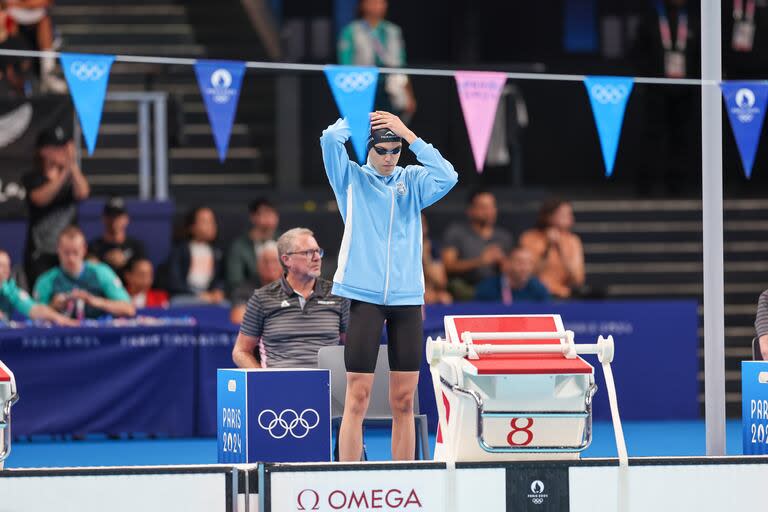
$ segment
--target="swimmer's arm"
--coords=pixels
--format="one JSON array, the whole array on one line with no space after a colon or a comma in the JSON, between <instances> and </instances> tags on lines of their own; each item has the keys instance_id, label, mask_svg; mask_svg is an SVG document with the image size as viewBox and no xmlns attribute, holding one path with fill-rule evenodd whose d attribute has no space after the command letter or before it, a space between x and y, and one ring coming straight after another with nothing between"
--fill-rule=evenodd
<instances>
[{"instance_id":1,"label":"swimmer's arm","mask_svg":"<svg viewBox=\"0 0 768 512\"><path fill-rule=\"evenodd\" d=\"M338 199L345 196L347 187L349 183L350 175L356 164L350 161L346 150L345 143L351 135L351 129L346 118L341 118L324 130L320 139L322 153L325 170L332 188Z\"/></svg>"}]
</instances>

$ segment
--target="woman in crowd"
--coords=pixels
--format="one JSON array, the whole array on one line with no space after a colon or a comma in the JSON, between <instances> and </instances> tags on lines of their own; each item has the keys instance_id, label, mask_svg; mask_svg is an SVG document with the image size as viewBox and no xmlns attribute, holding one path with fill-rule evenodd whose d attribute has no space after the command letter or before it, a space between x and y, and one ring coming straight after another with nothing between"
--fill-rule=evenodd
<instances>
[{"instance_id":1,"label":"woman in crowd","mask_svg":"<svg viewBox=\"0 0 768 512\"><path fill-rule=\"evenodd\" d=\"M537 275L540 280L554 297L567 298L573 295L575 290L577 294L585 282L584 256L582 244L579 236L573 233L574 217L572 206L569 202L558 199L551 199L544 202L540 209L535 227L523 233L520 239L520 245L530 251L536 263Z\"/></svg>"},{"instance_id":2,"label":"woman in crowd","mask_svg":"<svg viewBox=\"0 0 768 512\"><path fill-rule=\"evenodd\" d=\"M185 240L173 248L169 260L169 288L173 303L205 303L218 304L224 302L223 252L213 244L217 237L217 223L213 211L207 207L197 207L188 212L185 221Z\"/></svg>"}]
</instances>

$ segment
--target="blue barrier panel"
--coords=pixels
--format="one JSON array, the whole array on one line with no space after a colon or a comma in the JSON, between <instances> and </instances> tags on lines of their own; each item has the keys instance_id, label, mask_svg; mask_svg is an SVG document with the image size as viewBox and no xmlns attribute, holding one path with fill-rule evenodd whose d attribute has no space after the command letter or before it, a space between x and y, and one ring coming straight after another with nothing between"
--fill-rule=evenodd
<instances>
[{"instance_id":1,"label":"blue barrier panel","mask_svg":"<svg viewBox=\"0 0 768 512\"><path fill-rule=\"evenodd\" d=\"M768 361L742 361L742 415L743 437L743 455L768 455Z\"/></svg>"},{"instance_id":2,"label":"blue barrier panel","mask_svg":"<svg viewBox=\"0 0 768 512\"><path fill-rule=\"evenodd\" d=\"M193 325L160 325L148 327L109 327L0 329L0 354L4 362L13 369L17 379L20 399L13 409L14 435L107 433L114 434L129 432L190 436L194 435L195 415L195 375L194 371L196 332Z\"/></svg>"},{"instance_id":3,"label":"blue barrier panel","mask_svg":"<svg viewBox=\"0 0 768 512\"><path fill-rule=\"evenodd\" d=\"M217 382L219 462L314 462L331 461L330 371L315 369L298 370L263 369L259 370L219 369Z\"/></svg>"}]
</instances>

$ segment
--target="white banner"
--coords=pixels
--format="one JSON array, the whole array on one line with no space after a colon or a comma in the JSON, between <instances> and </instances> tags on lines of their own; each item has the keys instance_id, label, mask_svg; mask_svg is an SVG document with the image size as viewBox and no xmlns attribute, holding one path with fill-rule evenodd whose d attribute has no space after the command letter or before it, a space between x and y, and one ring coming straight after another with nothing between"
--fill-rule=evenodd
<instances>
[{"instance_id":1,"label":"white banner","mask_svg":"<svg viewBox=\"0 0 768 512\"><path fill-rule=\"evenodd\" d=\"M446 489L447 471L442 469L382 470L350 471L276 472L271 474L270 487L271 504L269 509L273 512L304 511L316 511L320 512L341 510L362 512L373 511L379 512L444 511L448 500ZM505 470L500 468L456 470L454 496L457 511L476 510L486 512L502 512L506 511L505 486Z\"/></svg>"},{"instance_id":2,"label":"white banner","mask_svg":"<svg viewBox=\"0 0 768 512\"><path fill-rule=\"evenodd\" d=\"M698 465L683 465L631 466L627 469L626 496L622 496L626 512L676 512L685 511L708 512L764 510L766 501L765 484L768 479L768 464L702 464ZM585 512L617 510L619 471L617 467L570 467L569 475L570 512Z\"/></svg>"},{"instance_id":3,"label":"white banner","mask_svg":"<svg viewBox=\"0 0 768 512\"><path fill-rule=\"evenodd\" d=\"M166 512L176 510L186 512L227 512L226 473L196 474L150 474L118 475L17 477L8 472L0 478L0 512L41 512L46 511L69 512Z\"/></svg>"}]
</instances>

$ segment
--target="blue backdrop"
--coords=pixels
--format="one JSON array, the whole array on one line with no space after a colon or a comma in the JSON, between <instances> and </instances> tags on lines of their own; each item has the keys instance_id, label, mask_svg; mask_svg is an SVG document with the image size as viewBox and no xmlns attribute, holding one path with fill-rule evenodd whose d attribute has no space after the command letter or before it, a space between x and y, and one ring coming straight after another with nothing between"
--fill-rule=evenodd
<instances>
[{"instance_id":1,"label":"blue backdrop","mask_svg":"<svg viewBox=\"0 0 768 512\"><path fill-rule=\"evenodd\" d=\"M232 367L231 350L239 327L228 322L226 308L190 308L150 311L154 314L198 317L197 322L165 320L163 326L108 326L58 329L50 328L0 329L0 357L16 373L21 400L13 407L14 434L147 432L181 436L214 436L216 432L216 369ZM566 328L575 331L577 342L594 342L599 334L615 336L616 352L613 368L623 420L698 419L697 305L695 301L580 302L556 304L516 304L509 306L485 303L472 303L450 306L427 306L424 337L442 335L444 314L561 314ZM428 414L433 428L436 424L436 411L431 383L425 363L419 385L421 412ZM595 366L598 389L593 408L596 420L610 418L602 372L595 358L586 357Z\"/></svg>"}]
</instances>

